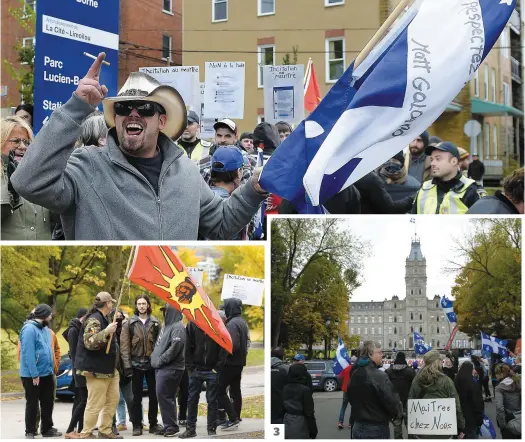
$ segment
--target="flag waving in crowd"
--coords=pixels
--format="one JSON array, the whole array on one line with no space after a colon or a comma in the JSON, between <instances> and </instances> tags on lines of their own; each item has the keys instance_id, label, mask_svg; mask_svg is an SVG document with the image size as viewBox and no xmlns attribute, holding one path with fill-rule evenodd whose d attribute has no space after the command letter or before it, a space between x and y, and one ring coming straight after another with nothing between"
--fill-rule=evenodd
<instances>
[{"instance_id":1,"label":"flag waving in crowd","mask_svg":"<svg viewBox=\"0 0 525 442\"><path fill-rule=\"evenodd\" d=\"M431 350L432 350L432 346L429 344L425 343L424 339L423 338L418 332L414 332L414 349L416 354L418 355L422 355L426 353Z\"/></svg>"},{"instance_id":2,"label":"flag waving in crowd","mask_svg":"<svg viewBox=\"0 0 525 442\"><path fill-rule=\"evenodd\" d=\"M443 295L442 299L441 300L441 306L449 323L457 323L457 317L453 309L453 302L447 298Z\"/></svg>"},{"instance_id":3,"label":"flag waving in crowd","mask_svg":"<svg viewBox=\"0 0 525 442\"><path fill-rule=\"evenodd\" d=\"M351 360L348 353L344 343L338 334L338 345L334 359L334 363L333 370L336 375L340 373L347 367L351 364Z\"/></svg>"},{"instance_id":4,"label":"flag waving in crowd","mask_svg":"<svg viewBox=\"0 0 525 442\"><path fill-rule=\"evenodd\" d=\"M136 250L134 259L129 274L130 281L145 288L170 304L183 313L187 319L194 323L216 342L232 354L232 342L231 337L211 300L204 291L193 279L181 261L168 246L139 246Z\"/></svg>"},{"instance_id":5,"label":"flag waving in crowd","mask_svg":"<svg viewBox=\"0 0 525 442\"><path fill-rule=\"evenodd\" d=\"M313 62L311 58L310 58L306 69L304 85L304 108L312 113L319 104L321 100L321 94L319 86L315 72Z\"/></svg>"},{"instance_id":6,"label":"flag waving in crowd","mask_svg":"<svg viewBox=\"0 0 525 442\"><path fill-rule=\"evenodd\" d=\"M502 356L507 356L508 352L506 347L507 345L507 340L503 340L492 336L489 336L483 332L481 332L482 348L483 351L487 351L489 352L498 354Z\"/></svg>"},{"instance_id":7,"label":"flag waving in crowd","mask_svg":"<svg viewBox=\"0 0 525 442\"><path fill-rule=\"evenodd\" d=\"M428 128L442 113L476 71L502 32L516 4L516 0L495 1L481 0L465 4L456 0L417 0L359 65L352 63L315 110L281 145L269 160L260 178L262 188L290 200L301 213L319 213L317 207L392 157ZM432 23L440 23L432 32L428 31Z\"/></svg>"}]
</instances>

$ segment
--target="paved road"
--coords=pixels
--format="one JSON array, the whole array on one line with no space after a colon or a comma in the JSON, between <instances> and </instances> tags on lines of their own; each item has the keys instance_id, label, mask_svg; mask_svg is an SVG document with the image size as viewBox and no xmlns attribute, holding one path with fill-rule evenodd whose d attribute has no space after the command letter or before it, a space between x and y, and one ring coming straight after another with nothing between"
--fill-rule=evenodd
<instances>
[{"instance_id":1,"label":"paved road","mask_svg":"<svg viewBox=\"0 0 525 442\"><path fill-rule=\"evenodd\" d=\"M342 391L332 393L322 392L314 392L315 413L319 432L317 439L349 439L350 437L348 428L339 430L337 426L340 409L342 402ZM485 412L496 427L497 438L501 440L501 434L496 424L496 415L495 402L485 403ZM345 416L345 424L347 427L350 413L350 404L348 406ZM392 425L390 426L392 440L394 436ZM404 438L407 438L406 428L404 428Z\"/></svg>"},{"instance_id":2,"label":"paved road","mask_svg":"<svg viewBox=\"0 0 525 442\"><path fill-rule=\"evenodd\" d=\"M9 395L0 401L1 414L0 439L19 439L24 437L24 423L25 401L22 397ZM243 375L241 385L243 393L243 397L264 395L264 371L263 366L245 368ZM55 426L60 432L65 432L70 420L72 403L71 401L56 401L53 416ZM264 430L264 419L244 419L237 431L222 432L223 436L228 434L236 438L243 434L255 432L260 432ZM199 437L203 437L207 434L206 429L206 417L199 417L197 428L197 433ZM131 438L132 426L128 421L128 430L121 433L125 438ZM143 396L143 406L147 411L149 401L147 396ZM160 436L151 435L146 432L142 438L156 438ZM205 391L200 396L200 402L206 402ZM161 422L160 413L159 415L159 422Z\"/></svg>"}]
</instances>

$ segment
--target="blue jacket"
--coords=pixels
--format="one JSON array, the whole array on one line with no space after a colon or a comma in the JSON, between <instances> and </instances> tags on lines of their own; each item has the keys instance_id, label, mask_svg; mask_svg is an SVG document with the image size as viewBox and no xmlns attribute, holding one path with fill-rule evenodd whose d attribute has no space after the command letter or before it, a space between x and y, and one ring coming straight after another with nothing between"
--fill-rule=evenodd
<instances>
[{"instance_id":1,"label":"blue jacket","mask_svg":"<svg viewBox=\"0 0 525 442\"><path fill-rule=\"evenodd\" d=\"M30 320L24 323L20 333L20 344L21 348L20 361L20 376L33 378L47 376L53 374L54 370L54 362L51 338L49 330L36 321Z\"/></svg>"}]
</instances>

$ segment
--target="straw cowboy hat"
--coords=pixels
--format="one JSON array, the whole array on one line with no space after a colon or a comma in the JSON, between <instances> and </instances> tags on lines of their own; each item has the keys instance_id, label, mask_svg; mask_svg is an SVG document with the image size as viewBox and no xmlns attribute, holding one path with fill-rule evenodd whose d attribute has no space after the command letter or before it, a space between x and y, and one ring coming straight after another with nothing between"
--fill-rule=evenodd
<instances>
[{"instance_id":1,"label":"straw cowboy hat","mask_svg":"<svg viewBox=\"0 0 525 442\"><path fill-rule=\"evenodd\" d=\"M140 72L132 72L121 89L116 97L109 97L103 100L103 106L105 119L107 124L110 128L115 126L115 117L114 106L115 102L128 101L150 101L162 105L166 112L166 124L162 132L171 139L178 139L187 126L187 112L185 104L181 96L176 89L170 86L164 85L148 74Z\"/></svg>"}]
</instances>

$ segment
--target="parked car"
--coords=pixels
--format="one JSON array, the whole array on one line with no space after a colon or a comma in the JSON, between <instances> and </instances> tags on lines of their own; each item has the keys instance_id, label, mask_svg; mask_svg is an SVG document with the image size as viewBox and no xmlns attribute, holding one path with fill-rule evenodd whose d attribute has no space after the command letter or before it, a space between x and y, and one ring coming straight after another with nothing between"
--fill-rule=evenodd
<instances>
[{"instance_id":1,"label":"parked car","mask_svg":"<svg viewBox=\"0 0 525 442\"><path fill-rule=\"evenodd\" d=\"M341 382L337 375L333 371L334 362L331 360L311 360L305 362L306 367L312 378L312 384L314 389L321 389L327 392L331 392L336 391L341 388Z\"/></svg>"},{"instance_id":2,"label":"parked car","mask_svg":"<svg viewBox=\"0 0 525 442\"><path fill-rule=\"evenodd\" d=\"M60 362L59 369L57 375L57 381L56 398L61 399L74 398L74 386L72 370L72 362L69 355L63 355ZM148 391L148 387L145 377L143 383L143 391L146 392Z\"/></svg>"}]
</instances>

